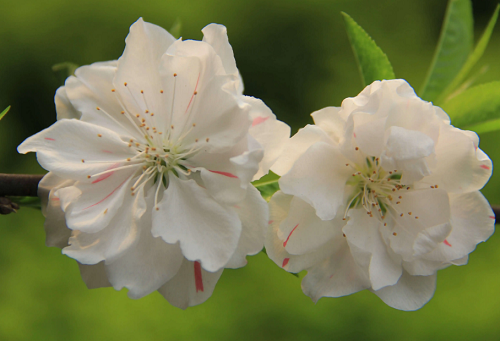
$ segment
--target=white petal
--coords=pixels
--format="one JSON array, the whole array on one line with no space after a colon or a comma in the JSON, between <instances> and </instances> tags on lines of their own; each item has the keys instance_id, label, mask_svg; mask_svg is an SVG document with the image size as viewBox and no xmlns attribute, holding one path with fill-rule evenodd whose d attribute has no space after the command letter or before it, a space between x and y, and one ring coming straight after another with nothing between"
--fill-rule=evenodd
<instances>
[{"instance_id":1,"label":"white petal","mask_svg":"<svg viewBox=\"0 0 500 341\"><path fill-rule=\"evenodd\" d=\"M436 148L436 157L438 161L435 168L432 169L432 174L425 181L441 186L449 192L460 193L468 192L478 190L482 188L491 176L493 166L491 160L478 148L479 140L477 136L474 132L462 131L451 126L442 126L439 138Z\"/></svg>"},{"instance_id":2,"label":"white petal","mask_svg":"<svg viewBox=\"0 0 500 341\"><path fill-rule=\"evenodd\" d=\"M18 147L18 151L23 154L32 151L36 151L38 161L42 167L53 172L57 176L90 183L97 179L87 177L105 171L111 167L116 168L118 163L125 163L126 159L135 156L127 142L123 141L115 132L100 126L76 120L62 120L57 122L50 127L27 139Z\"/></svg>"},{"instance_id":3,"label":"white petal","mask_svg":"<svg viewBox=\"0 0 500 341\"><path fill-rule=\"evenodd\" d=\"M432 252L424 256L426 259L441 262L445 262L463 258L474 250L477 244L485 241L493 234L495 219L493 211L487 201L481 193L476 191L464 194L450 194L451 218L451 222L452 229L450 235L446 238L446 242L440 243L438 247Z\"/></svg>"},{"instance_id":4,"label":"white petal","mask_svg":"<svg viewBox=\"0 0 500 341\"><path fill-rule=\"evenodd\" d=\"M240 75L236 65L232 48L228 41L227 30L225 26L218 24L210 24L201 30L204 34L203 41L211 45L221 59L223 66L225 70L226 74L234 76L237 81L237 85L238 93L242 95L243 89L243 82Z\"/></svg>"},{"instance_id":5,"label":"white petal","mask_svg":"<svg viewBox=\"0 0 500 341\"><path fill-rule=\"evenodd\" d=\"M283 241L278 236L279 225L285 220L290 210L291 199L294 198L279 191L274 194L269 203L270 209L270 220L265 241L265 246L268 257L272 260L279 266L290 272L298 272L311 267L325 259L341 245L345 243L342 237L337 238L333 238L329 243L325 243L312 252L307 254L299 255L292 255L288 253L283 245ZM341 233L341 229L336 229L337 233Z\"/></svg>"},{"instance_id":6,"label":"white petal","mask_svg":"<svg viewBox=\"0 0 500 341\"><path fill-rule=\"evenodd\" d=\"M349 162L342 154L339 148L323 142L318 142L308 148L306 152L297 159L290 171L280 178L279 182L281 190L285 193L297 196L313 206L316 210L318 217L324 220L330 220L334 218L339 208L343 205L344 189L347 181L352 174L352 168L345 165Z\"/></svg>"},{"instance_id":7,"label":"white petal","mask_svg":"<svg viewBox=\"0 0 500 341\"><path fill-rule=\"evenodd\" d=\"M135 179L130 172L110 176L99 183L89 184L77 182L72 186L60 189L55 193L60 199L61 206L65 213L67 227L71 229L89 233L100 231L111 223L120 209L122 205L132 205L134 197L131 194L131 188L135 181ZM135 211L131 214L135 215Z\"/></svg>"},{"instance_id":8,"label":"white petal","mask_svg":"<svg viewBox=\"0 0 500 341\"><path fill-rule=\"evenodd\" d=\"M260 163L259 170L252 180L257 180L268 173L270 168L282 153L286 143L288 142L290 135L290 127L285 123L277 120L275 115L271 111L260 99L248 96L244 96L244 101L252 106L251 107L249 115L252 120L252 125L249 130L249 134L261 145L264 150L264 157Z\"/></svg>"},{"instance_id":9,"label":"white petal","mask_svg":"<svg viewBox=\"0 0 500 341\"><path fill-rule=\"evenodd\" d=\"M60 203L60 198L55 195L55 193L58 189L74 185L74 181L60 178L49 171L40 182L38 188L38 195L41 200L42 212L46 219L44 225L46 236L46 245L50 247L54 246L55 247L63 248L68 245L68 241L71 235L71 230L67 228L66 223L65 216Z\"/></svg>"},{"instance_id":10,"label":"white petal","mask_svg":"<svg viewBox=\"0 0 500 341\"><path fill-rule=\"evenodd\" d=\"M419 309L431 299L434 293L436 286L436 275L426 276L412 276L405 272L404 272L397 284L393 286L385 287L377 291L372 291L388 305L394 308L401 310L410 311Z\"/></svg>"},{"instance_id":11,"label":"white petal","mask_svg":"<svg viewBox=\"0 0 500 341\"><path fill-rule=\"evenodd\" d=\"M225 266L237 247L241 232L241 223L236 213L229 208L221 205L209 196L206 190L201 187L193 180L181 180L169 172L169 184L162 199L158 205L159 210L153 210L153 227L152 232L154 237L160 236L168 243L180 242L180 246L185 257L191 261L199 260L204 268L209 271L216 271Z\"/></svg>"},{"instance_id":12,"label":"white petal","mask_svg":"<svg viewBox=\"0 0 500 341\"><path fill-rule=\"evenodd\" d=\"M75 109L73 105L68 98L66 91L66 88L63 86L57 89L56 94L54 98L56 108L57 116L57 120L64 119L78 119L81 117L81 113Z\"/></svg>"},{"instance_id":13,"label":"white petal","mask_svg":"<svg viewBox=\"0 0 500 341\"><path fill-rule=\"evenodd\" d=\"M254 186L249 186L244 200L233 207L233 209L238 215L242 223L242 232L235 252L225 267L228 268L237 268L247 265L246 256L256 254L262 250L264 243L265 233L267 229L269 218L269 211L267 203L262 197L259 191Z\"/></svg>"},{"instance_id":14,"label":"white petal","mask_svg":"<svg viewBox=\"0 0 500 341\"><path fill-rule=\"evenodd\" d=\"M92 289L104 287L108 287L113 286L109 282L107 276L105 267L104 262L100 262L93 265L87 265L78 263L79 268L82 279L85 283L88 289Z\"/></svg>"},{"instance_id":15,"label":"white petal","mask_svg":"<svg viewBox=\"0 0 500 341\"><path fill-rule=\"evenodd\" d=\"M288 172L292 167L298 158L312 145L319 141L329 141L330 139L326 133L321 129L313 125L306 125L305 127L300 129L286 144L282 154L271 168L273 172L281 176Z\"/></svg>"},{"instance_id":16,"label":"white petal","mask_svg":"<svg viewBox=\"0 0 500 341\"><path fill-rule=\"evenodd\" d=\"M309 269L307 274L302 281L302 291L315 302L324 296L331 297L338 297L348 295L369 288L370 284L367 273L356 263L345 240L340 247L328 258Z\"/></svg>"},{"instance_id":17,"label":"white petal","mask_svg":"<svg viewBox=\"0 0 500 341\"><path fill-rule=\"evenodd\" d=\"M77 111L82 113L82 120L87 122L96 124L107 128L121 135L127 136L133 133L137 134L137 129L126 116L120 113L128 108L123 108L113 83L113 79L116 73L116 61L111 62L100 62L78 68L75 72L76 77L72 76L66 80L64 89L70 102Z\"/></svg>"},{"instance_id":18,"label":"white petal","mask_svg":"<svg viewBox=\"0 0 500 341\"><path fill-rule=\"evenodd\" d=\"M160 72L161 61L168 48L175 42L175 38L169 33L161 27L145 22L141 18L130 27L130 32L126 39L126 47L123 54L120 58L114 81L117 93L119 94L125 106L133 115L145 113L146 110L157 115L150 121L155 122L157 118L165 116L166 104L164 97L161 93L163 87Z\"/></svg>"},{"instance_id":19,"label":"white petal","mask_svg":"<svg viewBox=\"0 0 500 341\"><path fill-rule=\"evenodd\" d=\"M73 231L72 235L69 241L69 246L63 249L63 253L77 260L83 264L95 264L101 261L111 262L119 257L129 248L133 246L137 242L140 228L137 219L141 217L144 213L146 209L146 204L144 198L143 187L137 193L134 200L126 200L125 204L121 205L115 216L107 227L98 232L92 233L81 232L77 230Z\"/></svg>"},{"instance_id":20,"label":"white petal","mask_svg":"<svg viewBox=\"0 0 500 341\"><path fill-rule=\"evenodd\" d=\"M216 272L208 272L203 269L198 262L192 262L185 259L179 271L176 276L166 283L158 290L165 298L169 303L182 309L203 303L205 301L211 296L216 284L224 269L221 269Z\"/></svg>"},{"instance_id":21,"label":"white petal","mask_svg":"<svg viewBox=\"0 0 500 341\"><path fill-rule=\"evenodd\" d=\"M393 259L389 253L380 233L379 229L382 223L377 219L366 214L366 211L362 209L351 209L349 212L349 220L343 230L356 263L368 272L372 289L377 290L386 286L396 284L402 273L401 258L397 259Z\"/></svg>"},{"instance_id":22,"label":"white petal","mask_svg":"<svg viewBox=\"0 0 500 341\"><path fill-rule=\"evenodd\" d=\"M278 236L282 241L287 252L291 254L297 255L309 253L314 251L319 247L328 242L335 236L339 237L341 234L341 228L345 223L342 219L342 215L338 215L333 221L323 221L317 216L313 207L304 201L297 197L293 197L291 201L288 215L284 221L279 225Z\"/></svg>"},{"instance_id":23,"label":"white petal","mask_svg":"<svg viewBox=\"0 0 500 341\"><path fill-rule=\"evenodd\" d=\"M392 204L395 210L393 219L395 223L394 228L395 235L390 235L389 242L394 252L401 255L405 261L409 261L413 260L416 250L413 249L421 244L414 245L416 240L420 238L419 234L422 233L422 238L426 233L437 232L442 232L441 225L449 223L450 217L450 211L448 198L448 194L442 189L408 190L404 189L394 194L402 197L394 200L400 204ZM437 230L432 231L433 227ZM436 238L442 238L442 235Z\"/></svg>"},{"instance_id":24,"label":"white petal","mask_svg":"<svg viewBox=\"0 0 500 341\"><path fill-rule=\"evenodd\" d=\"M338 143L344 136L345 121L344 117L340 116L339 112L341 108L335 107L327 107L320 110L313 112L311 115L313 118L315 125L320 128L328 134L332 139Z\"/></svg>"}]
</instances>

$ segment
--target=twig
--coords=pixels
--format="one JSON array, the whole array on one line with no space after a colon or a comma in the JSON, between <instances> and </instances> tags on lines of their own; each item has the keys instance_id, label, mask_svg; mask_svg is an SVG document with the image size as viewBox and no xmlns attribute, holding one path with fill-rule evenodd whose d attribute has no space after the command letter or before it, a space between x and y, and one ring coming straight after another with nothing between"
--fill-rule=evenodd
<instances>
[{"instance_id":1,"label":"twig","mask_svg":"<svg viewBox=\"0 0 500 341\"><path fill-rule=\"evenodd\" d=\"M24 196L37 197L38 184L44 175L7 174L0 173L0 197L7 196Z\"/></svg>"}]
</instances>

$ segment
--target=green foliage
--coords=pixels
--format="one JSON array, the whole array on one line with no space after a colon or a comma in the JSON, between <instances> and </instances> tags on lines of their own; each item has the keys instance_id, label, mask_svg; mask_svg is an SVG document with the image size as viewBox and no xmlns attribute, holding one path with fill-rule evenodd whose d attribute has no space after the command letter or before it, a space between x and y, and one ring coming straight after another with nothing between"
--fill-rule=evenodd
<instances>
[{"instance_id":1,"label":"green foliage","mask_svg":"<svg viewBox=\"0 0 500 341\"><path fill-rule=\"evenodd\" d=\"M11 106L8 106L7 108L3 110L0 114L0 120L6 115L9 110L10 110Z\"/></svg>"},{"instance_id":2,"label":"green foliage","mask_svg":"<svg viewBox=\"0 0 500 341\"><path fill-rule=\"evenodd\" d=\"M280 177L276 174L270 171L269 174L266 175L260 179L255 181L252 183L260 192L263 198L267 201L269 201L272 196L275 192L279 190L279 186L278 181Z\"/></svg>"},{"instance_id":3,"label":"green foliage","mask_svg":"<svg viewBox=\"0 0 500 341\"><path fill-rule=\"evenodd\" d=\"M482 133L499 129L500 125L497 121L500 119L500 81L496 81L476 86L466 90L460 94L451 99L441 107L447 112L451 119L451 123L458 128L473 130L478 133Z\"/></svg>"},{"instance_id":4,"label":"green foliage","mask_svg":"<svg viewBox=\"0 0 500 341\"><path fill-rule=\"evenodd\" d=\"M497 21L500 8L500 3L496 8L481 38L477 44L475 49L469 56L467 60L460 71L453 80L446 88L440 96L436 102L438 104L442 102L446 101L447 97L458 87L461 85L471 70L477 63L484 53L491 37L494 28Z\"/></svg>"},{"instance_id":5,"label":"green foliage","mask_svg":"<svg viewBox=\"0 0 500 341\"><path fill-rule=\"evenodd\" d=\"M59 79L61 84L64 84L64 81L70 76L74 76L75 74L75 70L80 66L76 64L71 62L61 62L63 63L59 63L52 66L52 71L57 75Z\"/></svg>"},{"instance_id":6,"label":"green foliage","mask_svg":"<svg viewBox=\"0 0 500 341\"><path fill-rule=\"evenodd\" d=\"M180 18L177 18L174 22L170 29L169 28L169 33L177 39L181 37L181 33L182 25Z\"/></svg>"},{"instance_id":7,"label":"green foliage","mask_svg":"<svg viewBox=\"0 0 500 341\"><path fill-rule=\"evenodd\" d=\"M365 86L372 83L373 81L387 79L394 79L395 75L392 67L385 53L378 47L374 41L361 26L356 23L348 14L342 12L345 22L347 32L351 45L354 54L359 68L363 84Z\"/></svg>"},{"instance_id":8,"label":"green foliage","mask_svg":"<svg viewBox=\"0 0 500 341\"><path fill-rule=\"evenodd\" d=\"M17 203L20 207L29 207L42 210L41 209L41 203L40 198L36 197L21 197L9 196L9 199L13 202Z\"/></svg>"},{"instance_id":9,"label":"green foliage","mask_svg":"<svg viewBox=\"0 0 500 341\"><path fill-rule=\"evenodd\" d=\"M472 6L470 0L450 0L447 9L438 44L432 62L422 89L420 92L420 97L428 101L435 101L441 93L456 76L462 68L468 57L472 49L473 43L473 25Z\"/></svg>"}]
</instances>

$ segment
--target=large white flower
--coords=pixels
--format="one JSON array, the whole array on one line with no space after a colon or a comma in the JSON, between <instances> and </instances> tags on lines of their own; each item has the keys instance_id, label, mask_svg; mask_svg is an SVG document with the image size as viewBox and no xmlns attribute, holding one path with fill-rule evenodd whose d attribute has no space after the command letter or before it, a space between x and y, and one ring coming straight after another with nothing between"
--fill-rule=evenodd
<instances>
[{"instance_id":1,"label":"large white flower","mask_svg":"<svg viewBox=\"0 0 500 341\"><path fill-rule=\"evenodd\" d=\"M38 192L45 202L47 245L64 248L63 253L78 260L83 278L89 287L112 286L117 289L128 288L130 297L138 298L157 290L172 304L182 308L203 302L210 296L224 268L236 268L246 265L246 256L259 252L262 248L268 216L267 204L250 182L266 173L279 154L289 134L289 127L278 120L261 100L242 95L243 85L224 26L212 24L203 29L204 41L176 40L165 30L139 19L131 28L127 38L125 51L118 61L97 63L79 68L56 93L55 99L59 122L23 142L18 148L21 153L36 151L39 163L50 172L41 182Z\"/></svg>"},{"instance_id":2,"label":"large white flower","mask_svg":"<svg viewBox=\"0 0 500 341\"><path fill-rule=\"evenodd\" d=\"M435 290L437 271L452 264L461 265L467 263L468 255L478 243L486 240L494 232L494 215L488 203L479 191L491 176L492 162L478 147L478 138L475 133L458 129L450 125L449 117L439 108L418 98L411 87L403 80L376 81L355 97L344 100L340 108L329 107L312 113L316 125L309 125L299 131L291 140L285 151L272 170L281 175L280 183L281 191L276 193L270 201L271 221L266 240L267 254L281 267L291 272L309 271L302 283L303 292L315 301L324 296L338 297L369 288L389 305L402 310L414 310L423 306L432 296Z\"/></svg>"}]
</instances>

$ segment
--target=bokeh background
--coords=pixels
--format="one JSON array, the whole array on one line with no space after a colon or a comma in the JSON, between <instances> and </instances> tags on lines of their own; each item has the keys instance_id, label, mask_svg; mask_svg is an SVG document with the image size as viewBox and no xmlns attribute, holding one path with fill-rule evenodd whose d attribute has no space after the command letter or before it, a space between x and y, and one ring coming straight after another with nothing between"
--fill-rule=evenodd
<instances>
[{"instance_id":1,"label":"bokeh background","mask_svg":"<svg viewBox=\"0 0 500 341\"><path fill-rule=\"evenodd\" d=\"M398 77L406 79L418 90L422 83L433 53L446 7L446 0L259 0L245 1L223 0L176 1L166 0L81 0L0 0L0 109L12 104L11 112L0 122L0 173L45 173L36 162L35 155L17 155L16 148L25 138L55 122L53 95L64 80L50 69L53 64L69 61L80 65L119 58L129 26L140 17L168 29L179 17L184 38L202 39L201 28L213 21L226 25L239 68L245 81L246 93L263 99L281 119L291 125L293 131L312 121L308 114L325 106L340 105L343 98L356 95L362 88L356 65L343 26L341 11L347 12L366 29L388 55ZM146 340L150 339L195 340L317 340L328 339L375 340L393 339L398 340L498 340L500 336L500 237L495 235L486 243L478 246L466 267L453 267L440 271L435 297L417 312L401 312L388 307L373 294L364 292L337 299L323 298L316 305L301 292L299 279L281 270L262 253L249 259L248 267L225 271L212 296L206 303L183 311L171 306L157 292L139 300L128 299L125 290L117 292L111 288L88 290L81 279L75 262L56 249L44 247L43 218L39 211L26 208L17 214L0 217L0 340ZM500 79L500 29L497 28L481 64L490 67L480 78L480 82ZM496 0L477 0L473 2L477 40L496 4ZM500 160L500 138L496 132L481 136L481 146L495 161ZM492 204L500 204L500 175L495 174L483 191Z\"/></svg>"}]
</instances>

